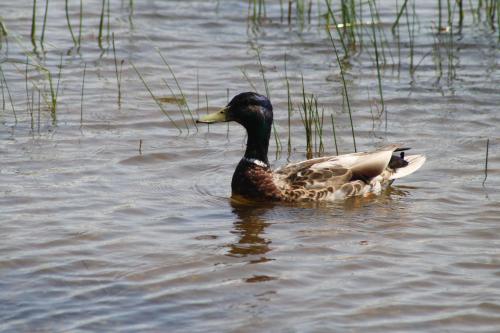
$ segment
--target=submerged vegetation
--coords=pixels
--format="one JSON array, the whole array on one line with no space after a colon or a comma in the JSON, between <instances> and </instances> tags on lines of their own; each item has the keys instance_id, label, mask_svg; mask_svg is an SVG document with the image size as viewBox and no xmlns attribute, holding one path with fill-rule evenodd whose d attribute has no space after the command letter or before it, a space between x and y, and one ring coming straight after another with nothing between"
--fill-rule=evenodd
<instances>
[{"instance_id":1,"label":"submerged vegetation","mask_svg":"<svg viewBox=\"0 0 500 333\"><path fill-rule=\"evenodd\" d=\"M388 21L386 12L383 21L380 16L379 2L374 0L353 1L309 0L241 0L246 6L249 39L254 40L252 50L258 70L240 67L243 79L249 83L251 89L271 97L275 95L267 74L266 46L259 45L257 36L269 24L279 24L298 33L316 30L318 35L330 49L332 73L339 78L332 86L332 94L338 91L343 99L341 105L328 106L323 103L320 94L306 91L307 82L301 70L296 68L290 73L290 63L285 49L280 88L286 93L286 121L272 127L276 154L286 150L289 154L305 140L304 150L308 157L319 156L325 152L326 137L332 137L336 153L339 153L339 121L348 121L353 150L357 152L355 114L369 111L353 104L351 96L353 87L349 77L356 59L368 59L373 65L365 71L373 71L376 100L369 97L371 118L383 119L384 131L388 130L389 112L384 93L384 81L386 76L406 70L413 79L425 58L432 57L436 73L436 85L454 83L458 61L457 44L464 35L485 31L490 34L498 34L497 43L500 39L500 4L495 0L464 1L440 0L434 8L435 24L430 29L434 43L420 58L416 59L419 35L423 29L417 15L417 0L393 0L393 18ZM134 1L122 1L121 7L112 7L110 0L100 2L98 17L89 17L85 10L86 3L81 0L77 3L67 1L33 0L29 34L10 30L0 16L0 86L2 123L15 125L28 120L31 130L39 132L44 113L50 116L51 126L57 126L62 83L65 78L63 68L73 69L77 67L82 72L79 123L83 127L85 116L85 81L89 68L83 47L96 47L101 50L99 59L89 60L99 63L100 59L111 58L117 94L117 108L121 109L126 83L123 79L123 72L132 69L135 77L143 83L144 89L178 133L199 131L195 121L196 114L209 106L208 94L200 91L197 73L197 91L183 89L182 85L164 52L156 51L169 76L154 84L148 82L147 74L130 60L120 59L119 31L114 31L114 21L128 20L131 30L134 11ZM52 22L48 17L55 9L64 10L67 30L67 38L73 46L63 50L53 44L48 28ZM304 140L292 138L291 124L298 119L303 124ZM9 42L21 49L24 59L9 56ZM286 146L282 144L283 128L286 135ZM200 97L205 94L205 102L200 104ZM175 105L178 110L171 110L169 105ZM93 22L94 26L84 25L88 21ZM157 48L151 40L151 50ZM155 92L160 84L162 92ZM25 84L19 84L21 75ZM325 126L325 118L331 127ZM216 6L225 6L222 1Z\"/></svg>"}]
</instances>

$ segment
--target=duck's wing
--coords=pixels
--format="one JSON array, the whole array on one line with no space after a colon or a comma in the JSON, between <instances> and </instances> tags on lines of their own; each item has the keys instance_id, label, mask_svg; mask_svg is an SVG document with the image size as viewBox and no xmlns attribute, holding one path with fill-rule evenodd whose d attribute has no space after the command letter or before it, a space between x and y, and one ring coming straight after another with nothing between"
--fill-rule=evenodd
<instances>
[{"instance_id":1,"label":"duck's wing","mask_svg":"<svg viewBox=\"0 0 500 333\"><path fill-rule=\"evenodd\" d=\"M396 151L402 151L410 148L404 148L399 145L390 145L371 152L367 152L355 153L337 156L330 156L313 159L287 165L275 171L274 176L274 180L277 186L283 190L292 189L317 190L322 189L327 189L332 187L336 190L350 183L349 189L354 186L355 191L349 195L354 195L358 194L356 188L360 191L366 191L363 184L369 184L375 177L379 181L387 181L405 176L417 170L425 161L425 157L418 155L409 156L405 159L404 154L400 156L392 155Z\"/></svg>"}]
</instances>

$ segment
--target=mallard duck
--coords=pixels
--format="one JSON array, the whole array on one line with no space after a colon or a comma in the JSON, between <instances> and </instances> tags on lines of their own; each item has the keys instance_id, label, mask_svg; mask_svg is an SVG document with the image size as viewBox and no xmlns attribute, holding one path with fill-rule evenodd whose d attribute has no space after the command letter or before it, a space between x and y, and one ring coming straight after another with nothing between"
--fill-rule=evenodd
<instances>
[{"instance_id":1,"label":"mallard duck","mask_svg":"<svg viewBox=\"0 0 500 333\"><path fill-rule=\"evenodd\" d=\"M362 152L336 156L325 156L287 165L274 171L271 170L267 155L273 118L273 108L268 98L262 95L251 92L237 94L227 106L214 113L201 117L197 122L204 123L210 123L234 121L242 125L248 133L248 139L245 154L237 166L232 178L231 188L233 196L238 196L255 201L283 201L287 202L306 201L333 201L353 196L375 194L380 193L383 187L389 185L396 179L409 175L421 167L425 161L425 156L421 155L404 156L404 151L408 149L398 145L391 145L369 152Z\"/></svg>"}]
</instances>

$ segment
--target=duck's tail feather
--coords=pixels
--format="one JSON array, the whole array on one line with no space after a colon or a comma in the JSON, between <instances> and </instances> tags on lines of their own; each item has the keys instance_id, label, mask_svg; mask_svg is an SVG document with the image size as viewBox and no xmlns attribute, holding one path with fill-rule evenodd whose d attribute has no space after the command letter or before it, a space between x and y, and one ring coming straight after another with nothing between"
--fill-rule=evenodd
<instances>
[{"instance_id":1,"label":"duck's tail feather","mask_svg":"<svg viewBox=\"0 0 500 333\"><path fill-rule=\"evenodd\" d=\"M408 155L410 156L405 156L404 159L409 164L403 167L397 168L396 168L394 173L393 173L389 179L392 180L404 177L416 171L425 163L426 159L427 158L423 155Z\"/></svg>"}]
</instances>

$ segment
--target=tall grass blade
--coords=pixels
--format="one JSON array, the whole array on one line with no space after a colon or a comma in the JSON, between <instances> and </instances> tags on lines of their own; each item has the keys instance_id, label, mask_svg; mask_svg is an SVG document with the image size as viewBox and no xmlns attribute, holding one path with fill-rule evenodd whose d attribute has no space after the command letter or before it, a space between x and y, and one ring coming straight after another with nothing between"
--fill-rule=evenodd
<instances>
[{"instance_id":1,"label":"tall grass blade","mask_svg":"<svg viewBox=\"0 0 500 333\"><path fill-rule=\"evenodd\" d=\"M180 133L182 133L182 130L170 116L158 99L156 97L146 82L141 74L136 67L131 61L130 63L142 82L149 93L162 112L164 114L165 114L170 121L179 132Z\"/></svg>"},{"instance_id":2,"label":"tall grass blade","mask_svg":"<svg viewBox=\"0 0 500 333\"><path fill-rule=\"evenodd\" d=\"M68 0L65 0L65 11L66 19L69 31L74 44L77 45L77 40L74 35L70 20L69 15Z\"/></svg>"},{"instance_id":3,"label":"tall grass blade","mask_svg":"<svg viewBox=\"0 0 500 333\"><path fill-rule=\"evenodd\" d=\"M33 0L32 18L31 31L31 35L30 33L31 38L31 42L35 51L37 47L35 39L36 31L36 8L37 4L36 0Z\"/></svg>"},{"instance_id":4,"label":"tall grass blade","mask_svg":"<svg viewBox=\"0 0 500 333\"><path fill-rule=\"evenodd\" d=\"M48 13L49 0L45 0L45 9L43 23L41 35L40 42L42 50L44 48L44 44L46 25L47 21Z\"/></svg>"},{"instance_id":5,"label":"tall grass blade","mask_svg":"<svg viewBox=\"0 0 500 333\"><path fill-rule=\"evenodd\" d=\"M83 108L84 102L83 104L84 98L84 89L85 83L86 69L87 65L88 64L84 63L83 77L82 80L81 96L81 100L80 119L80 127L82 127L83 123Z\"/></svg>"},{"instance_id":6,"label":"tall grass blade","mask_svg":"<svg viewBox=\"0 0 500 333\"><path fill-rule=\"evenodd\" d=\"M159 49L157 51L159 54L162 60L167 67L174 80L179 91L181 95L185 102L185 105L187 109L193 123L196 129L196 131L198 131L198 127L194 118L194 116L189 106L188 100L187 99L181 87L173 70L168 62Z\"/></svg>"},{"instance_id":7,"label":"tall grass blade","mask_svg":"<svg viewBox=\"0 0 500 333\"><path fill-rule=\"evenodd\" d=\"M101 11L99 24L98 43L99 48L102 49L102 34L104 22L104 13L106 4L106 0L102 0L102 6Z\"/></svg>"},{"instance_id":8,"label":"tall grass blade","mask_svg":"<svg viewBox=\"0 0 500 333\"><path fill-rule=\"evenodd\" d=\"M332 115L331 113L331 117L332 129L334 142L336 151L336 155L339 155L339 153L337 141L335 126L333 113Z\"/></svg>"},{"instance_id":9,"label":"tall grass blade","mask_svg":"<svg viewBox=\"0 0 500 333\"><path fill-rule=\"evenodd\" d=\"M485 167L484 172L485 176L483 180L482 185L484 188L484 185L487 179L488 173L488 166L489 148L489 137L487 140L486 146L486 150Z\"/></svg>"},{"instance_id":10,"label":"tall grass blade","mask_svg":"<svg viewBox=\"0 0 500 333\"><path fill-rule=\"evenodd\" d=\"M16 125L18 122L18 120L12 97L8 84L6 80L2 66L0 64L0 73L2 77L4 83L9 97L9 99L14 117Z\"/></svg>"},{"instance_id":11,"label":"tall grass blade","mask_svg":"<svg viewBox=\"0 0 500 333\"><path fill-rule=\"evenodd\" d=\"M333 47L337 62L339 66L341 77L341 79L348 109L348 111L350 122L354 148L355 152L357 152L357 147L355 137L354 127L352 118L352 114L350 105L349 96L347 89L347 85L346 85L343 65L340 59L337 48L333 39L333 37L329 29L327 29L328 34Z\"/></svg>"},{"instance_id":12,"label":"tall grass blade","mask_svg":"<svg viewBox=\"0 0 500 333\"><path fill-rule=\"evenodd\" d=\"M266 95L269 100L271 100L270 90L269 89L268 82L265 76L265 70L261 59L260 52L259 48L256 48L256 51L257 55L263 82L265 87ZM274 135L277 152L277 155L282 149L282 144L276 129L275 123L273 122L272 126Z\"/></svg>"},{"instance_id":13,"label":"tall grass blade","mask_svg":"<svg viewBox=\"0 0 500 333\"><path fill-rule=\"evenodd\" d=\"M395 30L399 23L400 18L405 10L407 5L408 0L404 0L404 2L400 10L397 15L397 17L391 28L393 35L395 32Z\"/></svg>"},{"instance_id":14,"label":"tall grass blade","mask_svg":"<svg viewBox=\"0 0 500 333\"><path fill-rule=\"evenodd\" d=\"M118 106L121 107L121 66L119 71L118 67L118 63L116 55L115 40L114 35L114 31L112 34L112 43L114 59L115 69L116 78L117 82L118 94ZM120 63L123 64L123 63L124 62Z\"/></svg>"}]
</instances>

